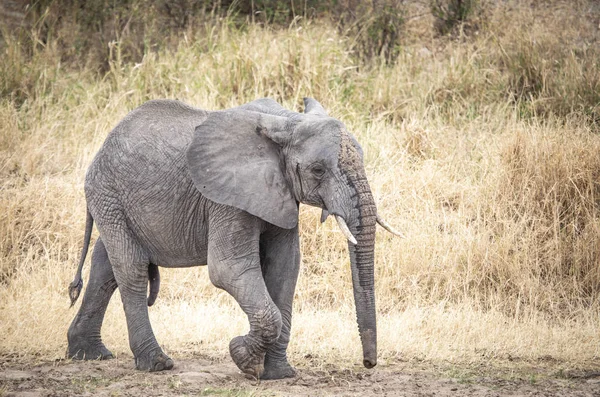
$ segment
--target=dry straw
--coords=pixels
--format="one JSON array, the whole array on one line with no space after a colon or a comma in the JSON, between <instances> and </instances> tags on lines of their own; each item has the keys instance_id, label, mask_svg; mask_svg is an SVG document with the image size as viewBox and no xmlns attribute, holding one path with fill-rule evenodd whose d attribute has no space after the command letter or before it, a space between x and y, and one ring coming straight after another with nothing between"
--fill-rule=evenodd
<instances>
[{"instance_id":1,"label":"dry straw","mask_svg":"<svg viewBox=\"0 0 600 397\"><path fill-rule=\"evenodd\" d=\"M582 365L600 356L600 150L597 61L597 27L589 20L587 2L577 2L577 6L534 8L523 4L491 8L485 29L473 37L435 38L418 19L406 30L426 32L400 49L396 65L359 65L348 49L349 39L323 23L298 23L284 30L253 26L240 30L226 24L181 39L175 49L147 53L139 64L129 64L119 59L119 43L113 43L109 72L101 77L85 65L76 69L61 65L57 47L50 41L27 57L10 41L0 62L2 88L12 87L0 102L0 352L47 359L62 357L66 346L66 330L73 316L66 290L74 272L82 242L85 216L83 181L86 168L108 132L130 110L151 98L176 98L207 109L222 109L268 95L297 110L303 96L314 96L349 127L364 148L368 175L381 214L408 237L400 240L384 232L377 235L376 283L380 349L384 364L399 358L468 362L515 357L531 360L551 356L568 365ZM346 243L331 219L321 226L317 209L301 208L302 268L297 292L291 349L292 361L306 365L352 365L359 362L358 335L354 319ZM199 353L225 357L229 338L245 331L248 324L231 297L211 286L204 268L163 270L162 290L150 314L158 339L171 354ZM113 297L102 332L107 345L123 357L130 357L119 296Z\"/></svg>"}]
</instances>

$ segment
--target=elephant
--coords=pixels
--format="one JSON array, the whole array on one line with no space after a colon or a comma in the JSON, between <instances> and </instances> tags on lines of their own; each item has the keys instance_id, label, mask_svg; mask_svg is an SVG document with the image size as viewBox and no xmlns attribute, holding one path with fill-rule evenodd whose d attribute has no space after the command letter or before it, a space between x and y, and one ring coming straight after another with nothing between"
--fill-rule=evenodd
<instances>
[{"instance_id":1,"label":"elephant","mask_svg":"<svg viewBox=\"0 0 600 397\"><path fill-rule=\"evenodd\" d=\"M237 367L247 375L260 379L277 379L295 376L296 371L288 361L286 352L290 337L292 305L300 264L298 221L300 203L321 207L323 222L330 215L334 216L348 241L355 304L365 367L372 368L377 364L377 340L374 283L374 251L376 221L392 233L398 233L377 215L375 203L364 170L362 149L343 123L329 116L320 103L312 98L304 98L304 113L287 110L274 100L263 98L232 109L212 111L202 110L174 100L152 100L131 111L109 134L87 170L84 187L87 209L84 243L76 275L69 288L72 307L83 289L82 271L94 222L99 232L92 254L90 277L81 305L67 332L68 345L67 356L74 359L109 359L114 356L103 344L100 332L106 308L115 289L119 288L126 319L129 341L137 369L147 371L169 370L174 363L159 346L150 325L148 310L157 297L160 281L158 266L170 268L207 265L210 283L232 295L248 318L250 329L247 335L234 337L229 344L230 354Z\"/></svg>"}]
</instances>

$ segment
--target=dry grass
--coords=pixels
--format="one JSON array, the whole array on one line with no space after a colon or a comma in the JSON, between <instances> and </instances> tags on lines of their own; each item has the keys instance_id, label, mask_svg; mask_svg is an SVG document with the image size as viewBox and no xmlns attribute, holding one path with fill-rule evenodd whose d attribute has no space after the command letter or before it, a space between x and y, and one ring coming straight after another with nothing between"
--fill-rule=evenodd
<instances>
[{"instance_id":1,"label":"dry grass","mask_svg":"<svg viewBox=\"0 0 600 397\"><path fill-rule=\"evenodd\" d=\"M285 31L250 26L240 31L224 23L192 38L182 38L176 49L147 53L140 64L121 63L115 43L109 73L104 76L63 66L51 42L26 57L10 42L0 64L0 87L15 87L0 102L0 353L46 358L62 358L66 344L66 330L76 310L69 310L66 288L73 275L82 242L85 216L83 190L84 171L109 130L130 110L151 98L177 98L209 110L230 107L264 96L274 97L287 107L298 110L303 96L314 96L353 131L365 149L367 170L381 214L408 236L404 241L382 232L378 233L376 269L380 352L384 362L405 359L479 363L493 359L519 358L533 360L550 356L568 365L597 365L600 354L600 152L598 92L598 23L588 18L589 4L582 1L573 6L534 8L524 5L498 7L490 11L486 29L476 37L455 39L436 38L417 21L408 28L423 34L402 48L395 66L357 65L348 50L350 40L323 23L295 24ZM321 226L318 211L306 207L301 210L302 271L297 291L291 352L294 363L351 366L360 358L345 242L330 219ZM167 351L225 356L229 338L247 330L246 320L232 298L211 286L204 268L162 270L164 280L157 304L150 309L154 330ZM129 355L124 318L119 298L114 296L102 330L106 344L119 354Z\"/></svg>"}]
</instances>

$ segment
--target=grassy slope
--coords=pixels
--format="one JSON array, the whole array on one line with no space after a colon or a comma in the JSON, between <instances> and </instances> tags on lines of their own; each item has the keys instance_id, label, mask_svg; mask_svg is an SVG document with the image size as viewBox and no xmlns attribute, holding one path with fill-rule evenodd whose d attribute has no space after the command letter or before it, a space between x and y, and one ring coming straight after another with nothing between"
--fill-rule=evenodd
<instances>
[{"instance_id":1,"label":"grassy slope","mask_svg":"<svg viewBox=\"0 0 600 397\"><path fill-rule=\"evenodd\" d=\"M51 42L27 60L12 45L1 62L2 78L27 93L25 102L0 100L0 352L47 358L62 357L66 344L66 329L76 310L69 310L66 288L73 276L83 237L84 216L83 181L86 168L108 132L129 110L152 98L176 98L209 110L230 107L268 95L289 108L299 110L302 96L315 97L353 132L365 150L367 171L381 214L408 236L403 240L378 232L376 265L381 355L384 359L406 358L476 362L513 357L532 359L550 356L576 366L596 360L600 353L600 203L600 137L593 119L598 117L597 27L586 17L586 2L575 7L559 6L533 10L525 6L491 9L487 26L476 38L453 40L433 38L427 21L419 20L408 26L412 39L401 51L397 64L391 67L358 67L348 50L351 41L323 23L309 23L280 30L250 26L242 31L223 25L180 41L176 49L147 54L139 65L121 64L116 46L110 72L102 78L85 68L74 70L61 65ZM331 220L320 226L316 209L303 207L301 213L303 264L296 298L291 353L295 363L351 365L360 361L345 241ZM231 298L210 285L205 269L162 270L164 280L157 304L150 310L156 335L168 351L226 354L228 339L247 330L246 320ZM109 307L103 332L106 344L116 352L129 355L125 324L118 296Z\"/></svg>"}]
</instances>

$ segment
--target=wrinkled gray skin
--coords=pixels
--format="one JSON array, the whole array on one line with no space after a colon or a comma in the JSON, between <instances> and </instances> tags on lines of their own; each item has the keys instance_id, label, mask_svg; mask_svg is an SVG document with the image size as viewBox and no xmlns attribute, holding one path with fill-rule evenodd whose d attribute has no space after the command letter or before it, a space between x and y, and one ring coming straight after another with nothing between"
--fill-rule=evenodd
<instances>
[{"instance_id":1,"label":"wrinkled gray skin","mask_svg":"<svg viewBox=\"0 0 600 397\"><path fill-rule=\"evenodd\" d=\"M85 245L78 273L70 288L72 303L76 300L82 285L80 274L93 222L97 224L100 236L94 247L90 279L80 308L68 331L68 356L80 359L107 359L113 356L101 341L100 331L105 311L114 290L119 287L128 327L130 345L138 369L153 371L173 368L173 362L158 345L149 322L148 311L158 292L158 267L185 267L207 264L211 282L234 297L248 317L250 328L248 335L235 337L230 343L230 355L242 372L263 379L291 378L296 373L285 356L290 334L293 298L299 269L298 204L303 203L323 208L323 220L330 214L341 216L356 239L357 245L348 243L357 316L365 366L370 369L377 364L374 284L374 251L376 208L364 171L361 148L342 123L328 116L317 100L306 98L304 114L286 110L273 100L261 99L230 110L208 112L171 100L150 101L128 114L110 134L88 170L85 185L88 214ZM146 293L150 279L150 297Z\"/></svg>"}]
</instances>

